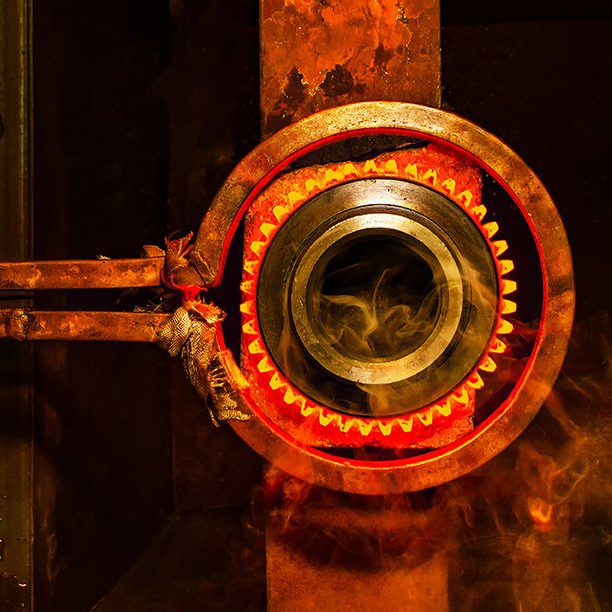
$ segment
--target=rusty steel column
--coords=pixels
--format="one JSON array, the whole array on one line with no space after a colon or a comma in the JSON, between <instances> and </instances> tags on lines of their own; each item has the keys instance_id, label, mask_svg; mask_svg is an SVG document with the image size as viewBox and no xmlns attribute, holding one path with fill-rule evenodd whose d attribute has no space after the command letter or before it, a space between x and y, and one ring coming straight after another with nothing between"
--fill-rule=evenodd
<instances>
[{"instance_id":1,"label":"rusty steel column","mask_svg":"<svg viewBox=\"0 0 612 612\"><path fill-rule=\"evenodd\" d=\"M288 124L323 109L351 102L385 100L403 101L439 107L441 98L440 13L438 0L355 0L351 2L305 0L261 0L260 23L261 100L262 134L266 137Z\"/></svg>"},{"instance_id":2,"label":"rusty steel column","mask_svg":"<svg viewBox=\"0 0 612 612\"><path fill-rule=\"evenodd\" d=\"M441 97L439 0L419 0L412 2L389 0L356 0L352 2L304 0L260 0L261 130L264 138L293 122L317 111L351 102L379 100L392 100L439 106ZM270 496L266 522L266 549L268 608L270 612L331 609L338 610L373 609L396 610L417 609L423 612L443 612L448 609L448 565L444 550L431 549L414 555L414 542L407 536L416 522L425 533L430 519L421 511L412 509L409 499L390 510L383 497L370 497L369 512L342 493L318 489L290 477L279 476L278 470L271 468L264 477L266 490L278 492ZM343 558L347 543L366 542L370 557L357 566ZM390 557L385 550L385 542L406 539L407 548L390 564ZM299 517L297 533L292 527L291 517ZM308 491L304 494L291 495L297 490Z\"/></svg>"}]
</instances>

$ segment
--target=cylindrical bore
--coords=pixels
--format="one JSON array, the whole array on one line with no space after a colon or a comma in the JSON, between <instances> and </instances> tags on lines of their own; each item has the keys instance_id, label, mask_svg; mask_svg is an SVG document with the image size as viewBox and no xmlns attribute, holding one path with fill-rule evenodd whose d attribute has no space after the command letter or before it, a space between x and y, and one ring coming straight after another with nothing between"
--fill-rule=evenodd
<instances>
[{"instance_id":1,"label":"cylindrical bore","mask_svg":"<svg viewBox=\"0 0 612 612\"><path fill-rule=\"evenodd\" d=\"M308 282L307 293L308 299L306 311L318 333L342 354L361 362L376 363L397 360L414 351L429 337L432 327L438 324L445 303L445 276L432 253L407 234L391 229L372 228L359 230L339 239L316 261Z\"/></svg>"},{"instance_id":2,"label":"cylindrical bore","mask_svg":"<svg viewBox=\"0 0 612 612\"><path fill-rule=\"evenodd\" d=\"M350 414L376 416L402 414L436 401L457 386L473 368L488 346L496 314L498 294L496 275L486 242L470 218L455 204L437 192L405 180L389 179L362 179L334 187L313 198L292 215L279 230L268 249L261 270L258 299L259 318L262 335L277 366L304 393L322 405ZM320 288L321 272L344 244L375 236L382 244L400 240L415 254L422 258L432 271L438 302L427 334L404 354L357 357L325 337L313 309L313 292Z\"/></svg>"},{"instance_id":3,"label":"cylindrical bore","mask_svg":"<svg viewBox=\"0 0 612 612\"><path fill-rule=\"evenodd\" d=\"M343 379L357 383L370 384L385 384L398 382L419 374L434 363L450 345L457 332L461 319L463 307L463 291L461 275L458 265L445 243L423 224L399 214L376 212L365 213L335 223L309 246L297 265L290 289L290 299L292 318L297 333L308 352L320 365ZM309 305L320 291L315 285L313 275L322 259L330 259L336 246L347 238L357 241L366 231L371 235L382 236L389 231L411 238L435 269L437 278L436 285L440 290L442 303L435 321L431 321L429 333L422 343L411 352L395 359L381 360L375 357L358 359L345 354L332 345L321 332ZM370 309L375 310L377 304L371 304ZM385 249L385 243L381 240L381 247ZM378 279L370 279L374 284Z\"/></svg>"}]
</instances>

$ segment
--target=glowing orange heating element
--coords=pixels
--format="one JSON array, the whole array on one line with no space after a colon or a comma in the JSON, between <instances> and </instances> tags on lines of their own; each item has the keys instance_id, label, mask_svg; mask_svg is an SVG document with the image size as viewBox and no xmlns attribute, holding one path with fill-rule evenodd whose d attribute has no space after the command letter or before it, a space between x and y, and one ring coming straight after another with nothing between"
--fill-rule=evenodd
<instances>
[{"instance_id":1,"label":"glowing orange heating element","mask_svg":"<svg viewBox=\"0 0 612 612\"><path fill-rule=\"evenodd\" d=\"M318 445L347 446L347 438L361 445L384 446L428 446L435 435L437 445L449 443L470 428L476 391L484 386L483 376L496 371L495 355L506 351L506 345L501 337L513 331L513 324L505 316L516 312L516 303L506 297L517 290L516 282L506 277L514 268L513 260L501 257L509 249L506 240L494 240L500 228L495 220L486 221L487 211L480 198L480 173L459 157L436 145L429 145L421 149L388 153L363 162L345 162L296 170L277 179L254 203L249 223L252 228L246 244L241 306L244 368L251 383L262 391L260 406L287 430L304 440L314 439ZM403 415L385 418L362 417L341 413L315 402L300 391L281 372L268 352L259 327L256 304L260 269L267 250L279 229L296 210L322 192L343 183L368 178L395 178L423 185L447 197L470 217L486 241L495 265L498 282L498 309L493 333L480 360L470 373L453 391L434 403Z\"/></svg>"}]
</instances>

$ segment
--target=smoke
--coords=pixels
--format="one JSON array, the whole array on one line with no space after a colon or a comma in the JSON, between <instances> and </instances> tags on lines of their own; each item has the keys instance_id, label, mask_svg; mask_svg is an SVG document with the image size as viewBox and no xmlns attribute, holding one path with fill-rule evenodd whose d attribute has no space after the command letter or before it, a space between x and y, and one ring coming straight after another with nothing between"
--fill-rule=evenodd
<instances>
[{"instance_id":1,"label":"smoke","mask_svg":"<svg viewBox=\"0 0 612 612\"><path fill-rule=\"evenodd\" d=\"M454 287L441 272L436 271L425 291L416 292L411 288L403 294L383 286L384 295L393 297L382 299L377 295L370 303L370 308L377 309L379 326L392 348L399 352L403 338L408 337L413 340L411 347L412 351L431 334L437 322L442 294ZM393 415L423 406L436 400L461 382L475 363L459 359L453 362L446 360L446 368L433 367L427 369L425 375L404 383L383 385L365 384L359 386L366 394L370 414L377 416ZM480 311L495 312L497 301L496 291L482 280L482 273L464 260L462 264L462 272L465 307L474 317ZM479 357L486 348L489 334L469 326L461 328L462 355L470 353ZM397 306L390 302L399 296L406 303L419 304L418 310L410 306ZM426 399L419 394L438 389L438 395L432 394ZM451 342L445 355L457 347ZM508 381L498 377L497 385L503 385ZM364 336L366 329L362 327L356 332Z\"/></svg>"},{"instance_id":2,"label":"smoke","mask_svg":"<svg viewBox=\"0 0 612 612\"><path fill-rule=\"evenodd\" d=\"M295 555L306 562L332 569L377 573L393 571L397 567L424 568L434 558L445 557L448 571L449 607L450 611L595 612L612 610L612 589L609 578L612 561L612 329L609 318L603 315L576 327L565 366L556 386L532 425L507 449L483 467L466 476L429 491L380 497L350 495L319 488L270 468L263 490L258 491L256 510L261 518L250 522L268 530L268 536L276 538ZM411 593L406 593L406 610L411 606Z\"/></svg>"},{"instance_id":3,"label":"smoke","mask_svg":"<svg viewBox=\"0 0 612 612\"><path fill-rule=\"evenodd\" d=\"M429 279L418 279L416 289L413 283L401 282L407 273L404 263L387 267L374 276L371 283L355 286L352 293L333 294L320 292L313 296L313 318L317 320L325 339L338 351L359 360L396 358L407 353L431 334L438 320L441 288L443 275L439 273ZM329 284L337 284L338 277L351 278L363 275L363 270L354 270L364 266L358 262L335 271L326 279Z\"/></svg>"},{"instance_id":4,"label":"smoke","mask_svg":"<svg viewBox=\"0 0 612 612\"><path fill-rule=\"evenodd\" d=\"M579 611L611 609L612 599L608 578L612 556L612 462L609 457L612 440L612 374L610 344L612 333L607 317L599 317L576 328L565 365L556 387L533 424L510 448L475 473L440 488L437 501L444 507L449 498L464 508L464 520L458 522L454 545L456 550L451 570L459 578L455 581L456 597L462 599L461 610Z\"/></svg>"}]
</instances>

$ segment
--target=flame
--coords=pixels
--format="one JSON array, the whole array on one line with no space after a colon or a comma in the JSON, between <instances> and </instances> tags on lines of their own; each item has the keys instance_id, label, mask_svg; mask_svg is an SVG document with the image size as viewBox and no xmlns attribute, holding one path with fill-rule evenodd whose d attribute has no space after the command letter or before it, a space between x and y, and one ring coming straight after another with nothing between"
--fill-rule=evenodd
<instances>
[{"instance_id":1,"label":"flame","mask_svg":"<svg viewBox=\"0 0 612 612\"><path fill-rule=\"evenodd\" d=\"M536 527L544 531L552 529L552 524L554 513L554 506L540 498L534 497L527 498L528 511Z\"/></svg>"}]
</instances>

